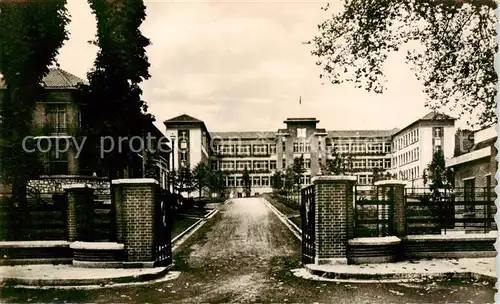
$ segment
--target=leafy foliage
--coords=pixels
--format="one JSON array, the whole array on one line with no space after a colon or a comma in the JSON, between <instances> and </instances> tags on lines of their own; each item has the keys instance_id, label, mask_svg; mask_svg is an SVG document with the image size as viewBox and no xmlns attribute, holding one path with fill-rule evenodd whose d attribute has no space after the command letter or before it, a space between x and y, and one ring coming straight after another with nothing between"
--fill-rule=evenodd
<instances>
[{"instance_id":1,"label":"leafy foliage","mask_svg":"<svg viewBox=\"0 0 500 304\"><path fill-rule=\"evenodd\" d=\"M242 179L243 189L246 197L248 197L251 195L251 191L252 181L251 179L249 170L245 167L242 175Z\"/></svg>"},{"instance_id":2,"label":"leafy foliage","mask_svg":"<svg viewBox=\"0 0 500 304\"><path fill-rule=\"evenodd\" d=\"M282 172L278 170L276 170L272 176L271 175L270 182L272 187L275 192L280 192L283 190L284 186L284 177Z\"/></svg>"},{"instance_id":3,"label":"leafy foliage","mask_svg":"<svg viewBox=\"0 0 500 304\"><path fill-rule=\"evenodd\" d=\"M332 152L332 158L328 158L325 165L321 164L321 168L322 174L327 175L344 175L349 173L352 169L353 164L353 160L352 155L348 154L343 154L339 152L337 148L334 148Z\"/></svg>"},{"instance_id":4,"label":"leafy foliage","mask_svg":"<svg viewBox=\"0 0 500 304\"><path fill-rule=\"evenodd\" d=\"M418 79L423 83L428 99L426 104L435 110L440 108L447 107L466 113L478 114L479 124L486 125L496 121L495 103L497 75L494 68L494 57L497 50L495 10L498 4L493 0L472 0L468 1L450 0L439 1L427 0L342 0L343 9L318 25L319 35L308 42L313 44L312 54L318 57L317 65L321 66L324 72L319 77L328 79L333 84L348 82L372 92L381 93L385 90L385 76L382 67L390 53L408 49L406 58ZM323 10L327 11L331 8L327 6Z\"/></svg>"},{"instance_id":5,"label":"leafy foliage","mask_svg":"<svg viewBox=\"0 0 500 304\"><path fill-rule=\"evenodd\" d=\"M24 201L27 180L36 177L40 172L40 164L36 153L30 153L24 150L22 144L25 137L31 134L33 114L37 101L42 101L46 98L41 79L49 73L49 66L54 63L59 50L68 36L66 26L69 20L65 6L66 2L61 0L51 1L38 1L8 1L0 2L0 72L3 76L6 87L1 94L1 113L2 119L1 126L0 147L2 178L12 185L13 195L16 201Z\"/></svg>"},{"instance_id":6,"label":"leafy foliage","mask_svg":"<svg viewBox=\"0 0 500 304\"><path fill-rule=\"evenodd\" d=\"M226 174L224 171L220 170L211 170L208 176L208 186L213 193L217 193L221 196L224 196L224 193L226 188L225 177L226 179Z\"/></svg>"},{"instance_id":7,"label":"leafy foliage","mask_svg":"<svg viewBox=\"0 0 500 304\"><path fill-rule=\"evenodd\" d=\"M193 173L192 173L194 181L194 186L199 192L199 198L201 198L203 189L208 186L209 182L209 177L208 179L210 172L209 168L206 163L200 162L193 169Z\"/></svg>"},{"instance_id":8,"label":"leafy foliage","mask_svg":"<svg viewBox=\"0 0 500 304\"><path fill-rule=\"evenodd\" d=\"M442 149L438 149L433 153L433 158L431 162L426 170L426 175L425 182L429 181L429 186L431 190L444 189L449 189L453 187L454 180L453 176L453 172L450 168L446 168L445 163L444 155Z\"/></svg>"},{"instance_id":9,"label":"leafy foliage","mask_svg":"<svg viewBox=\"0 0 500 304\"><path fill-rule=\"evenodd\" d=\"M151 42L142 35L139 28L145 18L145 7L142 0L89 0L90 7L97 20L97 38L92 43L100 47L92 69L87 76L90 84L80 86L80 97L82 102L86 104L86 110L83 114L83 127L88 134L90 146L98 146L101 138L106 137L113 138L116 145L119 137L143 136L154 119L150 114L146 114L147 106L141 97L142 91L139 85L142 81L149 78L149 64L145 49ZM105 154L99 165L112 177L118 176L122 170L127 167L129 155L129 143L127 140L121 151L117 148Z\"/></svg>"}]
</instances>

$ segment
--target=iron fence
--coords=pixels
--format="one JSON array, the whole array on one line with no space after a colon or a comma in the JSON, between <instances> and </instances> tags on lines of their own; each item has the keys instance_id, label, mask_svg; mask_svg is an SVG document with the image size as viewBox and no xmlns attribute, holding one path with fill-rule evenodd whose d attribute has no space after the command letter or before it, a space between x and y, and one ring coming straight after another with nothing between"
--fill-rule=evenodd
<instances>
[{"instance_id":1,"label":"iron fence","mask_svg":"<svg viewBox=\"0 0 500 304\"><path fill-rule=\"evenodd\" d=\"M370 196L366 196L362 195L356 191L356 196L354 210L354 237L382 237L389 236L394 234L394 198L389 189L379 188Z\"/></svg>"},{"instance_id":2,"label":"iron fence","mask_svg":"<svg viewBox=\"0 0 500 304\"><path fill-rule=\"evenodd\" d=\"M494 218L496 211L495 201L496 195L491 187L476 187L474 188L456 188L452 190L446 189L442 189L431 191L424 189L407 189L405 195L405 202L406 232L408 235L431 234L447 234L450 232L460 231L468 233L487 233L497 228Z\"/></svg>"},{"instance_id":3,"label":"iron fence","mask_svg":"<svg viewBox=\"0 0 500 304\"><path fill-rule=\"evenodd\" d=\"M302 189L301 190L301 202L300 207L302 230L302 260L303 264L307 264L314 263L315 253L315 189L313 184Z\"/></svg>"}]
</instances>

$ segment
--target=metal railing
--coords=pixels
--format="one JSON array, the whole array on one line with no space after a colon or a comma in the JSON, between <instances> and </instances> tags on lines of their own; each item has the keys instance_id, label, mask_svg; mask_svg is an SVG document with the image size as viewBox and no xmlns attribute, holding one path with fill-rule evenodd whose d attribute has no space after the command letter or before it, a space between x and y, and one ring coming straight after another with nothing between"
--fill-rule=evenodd
<instances>
[{"instance_id":1,"label":"metal railing","mask_svg":"<svg viewBox=\"0 0 500 304\"><path fill-rule=\"evenodd\" d=\"M475 188L457 188L453 190L424 191L419 190L408 189L405 198L406 233L410 235L429 234L447 234L451 232L480 233L487 233L497 229L494 218L496 211L495 201L496 195L491 187L477 187Z\"/></svg>"}]
</instances>

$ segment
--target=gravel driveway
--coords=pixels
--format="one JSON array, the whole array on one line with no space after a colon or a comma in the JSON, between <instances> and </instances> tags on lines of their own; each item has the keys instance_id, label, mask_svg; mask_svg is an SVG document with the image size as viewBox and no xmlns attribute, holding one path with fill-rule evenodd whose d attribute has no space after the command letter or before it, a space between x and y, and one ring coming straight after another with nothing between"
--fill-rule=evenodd
<instances>
[{"instance_id":1,"label":"gravel driveway","mask_svg":"<svg viewBox=\"0 0 500 304\"><path fill-rule=\"evenodd\" d=\"M95 290L52 291L48 290L21 290L6 289L2 290L2 298L7 302L61 302L124 303L247 303L251 302L278 303L494 303L495 290L492 284L470 280L439 281L407 284L351 284L314 281L296 278L291 274L291 270L300 267L300 244L280 221L265 205L262 198L233 199L229 204L223 206L220 212L196 233L175 255L176 269L182 272L179 278L172 281L147 285Z\"/></svg>"}]
</instances>

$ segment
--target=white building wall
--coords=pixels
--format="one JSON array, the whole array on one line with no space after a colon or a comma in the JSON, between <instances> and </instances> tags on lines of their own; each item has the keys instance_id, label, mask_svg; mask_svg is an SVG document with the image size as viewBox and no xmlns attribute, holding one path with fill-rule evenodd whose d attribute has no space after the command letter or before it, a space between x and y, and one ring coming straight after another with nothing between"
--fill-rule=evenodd
<instances>
[{"instance_id":1,"label":"white building wall","mask_svg":"<svg viewBox=\"0 0 500 304\"><path fill-rule=\"evenodd\" d=\"M447 159L451 158L454 156L455 144L455 137L456 131L457 131L455 127L444 127L444 141L443 148L444 158Z\"/></svg>"},{"instance_id":2,"label":"white building wall","mask_svg":"<svg viewBox=\"0 0 500 304\"><path fill-rule=\"evenodd\" d=\"M192 170L201 160L202 146L202 144L201 146L202 136L201 129L190 129L190 145L189 143L190 151L190 166Z\"/></svg>"},{"instance_id":3,"label":"white building wall","mask_svg":"<svg viewBox=\"0 0 500 304\"><path fill-rule=\"evenodd\" d=\"M432 127L428 126L425 126L420 129L421 138L420 149L421 153L420 166L422 171L421 174L422 174L424 169L426 169L428 165L432 160L433 155L432 138Z\"/></svg>"}]
</instances>

